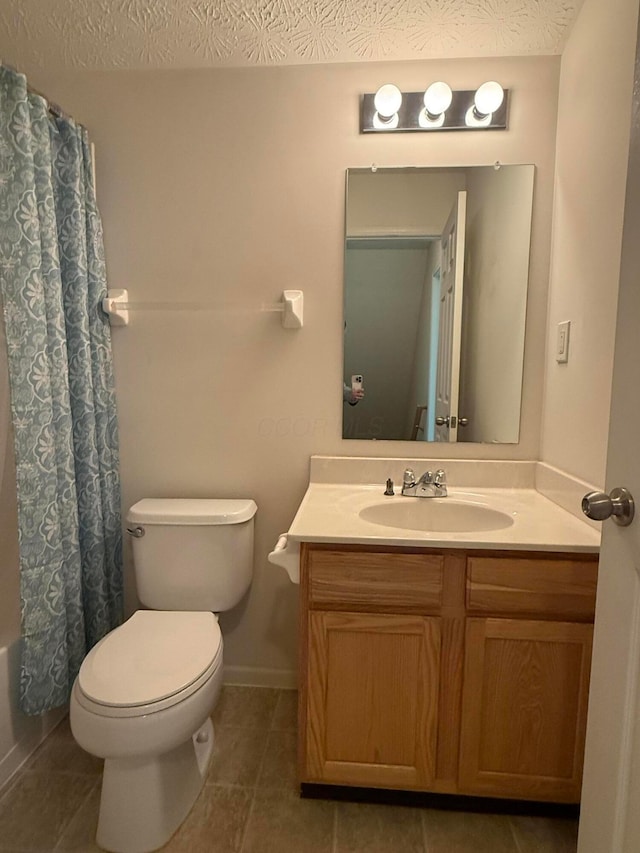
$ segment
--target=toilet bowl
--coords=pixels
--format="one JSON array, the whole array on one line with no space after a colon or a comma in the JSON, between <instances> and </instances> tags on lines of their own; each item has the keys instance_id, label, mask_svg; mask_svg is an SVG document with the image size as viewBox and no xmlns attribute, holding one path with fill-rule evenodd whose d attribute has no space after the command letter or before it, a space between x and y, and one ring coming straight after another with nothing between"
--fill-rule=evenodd
<instances>
[{"instance_id":1,"label":"toilet bowl","mask_svg":"<svg viewBox=\"0 0 640 853\"><path fill-rule=\"evenodd\" d=\"M78 744L90 753L105 759L97 836L97 845L113 853L149 853L164 845L186 817L202 788L212 753L214 733L210 717L221 689L223 644L216 613L234 607L248 590L252 575L255 502L251 500L189 499L143 499L129 509L127 532L131 535L137 591L142 606L153 609L139 610L99 642L86 656L72 690L70 705L71 730Z\"/></svg>"},{"instance_id":2,"label":"toilet bowl","mask_svg":"<svg viewBox=\"0 0 640 853\"><path fill-rule=\"evenodd\" d=\"M160 848L184 820L204 783L213 746L213 729L209 715L214 707L222 685L222 637L214 613L139 611L97 644L84 661L73 689L70 707L71 726L75 739L86 751L105 759L97 840L101 847L117 853L144 853Z\"/></svg>"}]
</instances>

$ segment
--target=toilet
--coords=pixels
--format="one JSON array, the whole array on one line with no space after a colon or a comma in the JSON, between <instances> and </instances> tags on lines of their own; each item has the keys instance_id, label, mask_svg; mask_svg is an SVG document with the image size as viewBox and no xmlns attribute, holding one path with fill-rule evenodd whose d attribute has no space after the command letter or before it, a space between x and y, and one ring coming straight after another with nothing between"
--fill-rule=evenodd
<instances>
[{"instance_id":1,"label":"toilet","mask_svg":"<svg viewBox=\"0 0 640 853\"><path fill-rule=\"evenodd\" d=\"M236 606L248 589L252 578L254 518L257 508L253 500L179 499L143 499L130 508L127 518L127 531L131 536L138 599L146 609L135 612L127 621L104 637L86 656L73 687L70 703L71 730L78 744L89 753L105 759L97 837L98 846L114 853L147 853L164 845L189 813L203 785L212 752L214 735L210 717L222 686L223 641L216 614Z\"/></svg>"}]
</instances>

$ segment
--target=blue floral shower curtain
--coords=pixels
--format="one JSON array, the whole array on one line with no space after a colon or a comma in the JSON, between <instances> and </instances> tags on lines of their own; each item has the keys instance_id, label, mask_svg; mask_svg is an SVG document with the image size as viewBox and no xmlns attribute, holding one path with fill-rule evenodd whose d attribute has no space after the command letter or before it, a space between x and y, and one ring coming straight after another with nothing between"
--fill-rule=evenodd
<instances>
[{"instance_id":1,"label":"blue floral shower curtain","mask_svg":"<svg viewBox=\"0 0 640 853\"><path fill-rule=\"evenodd\" d=\"M100 307L106 288L102 231L93 189L91 156L86 130L69 119L50 116L45 100L28 92L25 76L0 66L0 278L7 338L17 479L21 583L22 637L21 707L33 715L65 703L86 651L122 620L122 555L117 430L109 324Z\"/></svg>"}]
</instances>

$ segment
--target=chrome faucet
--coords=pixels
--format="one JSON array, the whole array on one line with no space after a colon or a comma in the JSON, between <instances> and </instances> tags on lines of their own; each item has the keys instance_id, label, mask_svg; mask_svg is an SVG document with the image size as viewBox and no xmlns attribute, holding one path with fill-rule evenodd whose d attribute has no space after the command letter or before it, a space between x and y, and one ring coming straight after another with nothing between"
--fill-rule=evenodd
<instances>
[{"instance_id":1,"label":"chrome faucet","mask_svg":"<svg viewBox=\"0 0 640 853\"><path fill-rule=\"evenodd\" d=\"M413 470L408 468L404 471L401 495L419 497L447 497L446 472L442 469L438 469L435 474L431 471L426 471L416 480Z\"/></svg>"}]
</instances>

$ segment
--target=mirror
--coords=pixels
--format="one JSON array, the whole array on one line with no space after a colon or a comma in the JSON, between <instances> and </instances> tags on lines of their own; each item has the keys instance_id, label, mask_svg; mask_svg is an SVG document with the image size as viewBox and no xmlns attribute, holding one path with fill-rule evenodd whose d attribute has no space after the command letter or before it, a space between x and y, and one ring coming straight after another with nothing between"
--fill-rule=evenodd
<instances>
[{"instance_id":1,"label":"mirror","mask_svg":"<svg viewBox=\"0 0 640 853\"><path fill-rule=\"evenodd\" d=\"M343 438L459 442L518 443L534 176L533 165L497 166L488 167L351 169L347 173L346 235L345 240Z\"/></svg>"}]
</instances>

